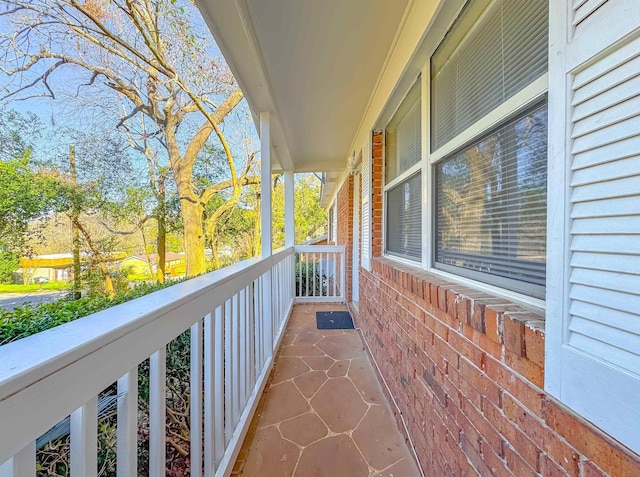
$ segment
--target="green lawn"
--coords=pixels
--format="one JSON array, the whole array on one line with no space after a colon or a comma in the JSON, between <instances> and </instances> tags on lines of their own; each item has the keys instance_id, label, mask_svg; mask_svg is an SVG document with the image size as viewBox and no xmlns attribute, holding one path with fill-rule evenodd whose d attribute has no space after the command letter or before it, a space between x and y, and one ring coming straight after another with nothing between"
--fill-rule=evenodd
<instances>
[{"instance_id":1,"label":"green lawn","mask_svg":"<svg viewBox=\"0 0 640 477\"><path fill-rule=\"evenodd\" d=\"M15 284L0 284L0 293L28 293L36 291L44 290L53 291L58 291L67 290L69 287L69 283L65 282L50 282L45 284L31 284L27 285Z\"/></svg>"}]
</instances>

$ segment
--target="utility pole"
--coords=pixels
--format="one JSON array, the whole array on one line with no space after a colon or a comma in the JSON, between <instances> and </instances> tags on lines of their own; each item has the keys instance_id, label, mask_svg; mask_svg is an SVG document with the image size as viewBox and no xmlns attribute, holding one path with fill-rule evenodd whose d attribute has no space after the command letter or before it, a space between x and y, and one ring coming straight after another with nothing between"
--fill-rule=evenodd
<instances>
[{"instance_id":1,"label":"utility pole","mask_svg":"<svg viewBox=\"0 0 640 477\"><path fill-rule=\"evenodd\" d=\"M71 204L71 218L72 240L73 264L73 288L72 292L74 301L81 298L81 274L80 251L80 233L76 224L78 223L80 212L77 199L75 192L77 185L77 176L75 150L75 146L70 144L69 151L70 171L71 181L74 188L74 193Z\"/></svg>"}]
</instances>

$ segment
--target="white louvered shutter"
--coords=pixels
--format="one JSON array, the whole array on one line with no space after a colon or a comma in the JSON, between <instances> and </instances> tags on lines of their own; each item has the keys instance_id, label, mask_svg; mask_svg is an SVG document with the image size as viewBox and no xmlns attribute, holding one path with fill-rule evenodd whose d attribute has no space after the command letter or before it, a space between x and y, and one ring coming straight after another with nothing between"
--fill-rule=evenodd
<instances>
[{"instance_id":1,"label":"white louvered shutter","mask_svg":"<svg viewBox=\"0 0 640 477\"><path fill-rule=\"evenodd\" d=\"M550 204L566 204L563 224L550 222L548 269L546 387L551 394L635 451L640 453L640 408L635 397L640 396L640 2L633 0L552 0L551 12L568 11L570 16L557 25L558 18L551 17L549 107L550 155L549 174ZM561 172L565 179L563 194L556 195L552 176ZM571 38L565 45L559 45L560 38ZM564 229L563 238L556 233Z\"/></svg>"},{"instance_id":2,"label":"white louvered shutter","mask_svg":"<svg viewBox=\"0 0 640 477\"><path fill-rule=\"evenodd\" d=\"M371 176L372 162L371 158L372 154L371 137L370 135L362 148L361 176L362 184L361 188L362 202L362 212L361 216L362 226L361 249L361 266L370 272L371 269L370 264L371 242L371 202L370 198L371 194Z\"/></svg>"}]
</instances>

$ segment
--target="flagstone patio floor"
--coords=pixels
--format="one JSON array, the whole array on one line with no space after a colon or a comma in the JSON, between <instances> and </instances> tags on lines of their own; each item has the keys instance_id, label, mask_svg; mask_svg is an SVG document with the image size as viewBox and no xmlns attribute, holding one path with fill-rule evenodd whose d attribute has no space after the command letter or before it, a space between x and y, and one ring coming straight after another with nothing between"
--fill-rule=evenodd
<instances>
[{"instance_id":1,"label":"flagstone patio floor","mask_svg":"<svg viewBox=\"0 0 640 477\"><path fill-rule=\"evenodd\" d=\"M346 310L345 306L340 304L294 305L272 373L238 458L232 475L269 477L278 476L340 477L379 476L412 477L420 474L403 436L398 429L389 404L384 394L357 330L318 330L315 321L316 311Z\"/></svg>"}]
</instances>

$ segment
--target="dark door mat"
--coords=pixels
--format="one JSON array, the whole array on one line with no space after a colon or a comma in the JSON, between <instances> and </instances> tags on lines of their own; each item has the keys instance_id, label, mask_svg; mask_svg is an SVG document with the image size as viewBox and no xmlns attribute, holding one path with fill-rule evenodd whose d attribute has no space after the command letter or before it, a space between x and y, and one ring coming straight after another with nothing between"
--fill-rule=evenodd
<instances>
[{"instance_id":1,"label":"dark door mat","mask_svg":"<svg viewBox=\"0 0 640 477\"><path fill-rule=\"evenodd\" d=\"M317 329L354 329L353 319L348 311L336 311L322 312L318 311L316 314Z\"/></svg>"}]
</instances>

